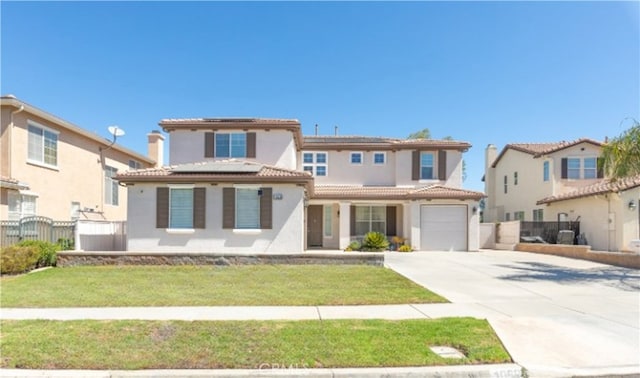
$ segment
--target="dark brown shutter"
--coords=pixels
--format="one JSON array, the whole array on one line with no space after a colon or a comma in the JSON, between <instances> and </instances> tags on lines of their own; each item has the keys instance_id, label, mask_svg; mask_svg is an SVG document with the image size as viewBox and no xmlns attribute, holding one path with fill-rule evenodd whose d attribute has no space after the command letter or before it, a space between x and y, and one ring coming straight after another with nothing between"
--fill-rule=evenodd
<instances>
[{"instance_id":1,"label":"dark brown shutter","mask_svg":"<svg viewBox=\"0 0 640 378\"><path fill-rule=\"evenodd\" d=\"M412 151L412 180L420 180L420 151L414 150L416 151Z\"/></svg>"},{"instance_id":2,"label":"dark brown shutter","mask_svg":"<svg viewBox=\"0 0 640 378\"><path fill-rule=\"evenodd\" d=\"M205 151L204 156L210 158L215 157L215 145L214 141L215 139L215 133L211 132L207 132L206 134L205 132Z\"/></svg>"},{"instance_id":3,"label":"dark brown shutter","mask_svg":"<svg viewBox=\"0 0 640 378\"><path fill-rule=\"evenodd\" d=\"M438 179L445 181L447 177L446 173L446 168L447 164L446 159L447 154L445 150L439 150L438 155Z\"/></svg>"},{"instance_id":4,"label":"dark brown shutter","mask_svg":"<svg viewBox=\"0 0 640 378\"><path fill-rule=\"evenodd\" d=\"M251 133L247 133L246 136L246 157L249 158L256 158L256 134L257 133L253 132Z\"/></svg>"},{"instance_id":5,"label":"dark brown shutter","mask_svg":"<svg viewBox=\"0 0 640 378\"><path fill-rule=\"evenodd\" d=\"M193 227L196 229L205 229L206 209L206 188L194 188L193 214Z\"/></svg>"},{"instance_id":6,"label":"dark brown shutter","mask_svg":"<svg viewBox=\"0 0 640 378\"><path fill-rule=\"evenodd\" d=\"M350 235L352 236L356 235L356 207L353 205L351 205L350 208Z\"/></svg>"},{"instance_id":7,"label":"dark brown shutter","mask_svg":"<svg viewBox=\"0 0 640 378\"><path fill-rule=\"evenodd\" d=\"M604 159L602 158L597 158L597 178L604 178Z\"/></svg>"},{"instance_id":8,"label":"dark brown shutter","mask_svg":"<svg viewBox=\"0 0 640 378\"><path fill-rule=\"evenodd\" d=\"M235 188L226 187L228 188L223 188L223 229L231 229L235 228Z\"/></svg>"},{"instance_id":9,"label":"dark brown shutter","mask_svg":"<svg viewBox=\"0 0 640 378\"><path fill-rule=\"evenodd\" d=\"M567 158L562 158L561 161L561 178L563 179L567 179L568 175L568 162Z\"/></svg>"},{"instance_id":10,"label":"dark brown shutter","mask_svg":"<svg viewBox=\"0 0 640 378\"><path fill-rule=\"evenodd\" d=\"M169 188L165 187L157 187L156 190L156 228L169 228Z\"/></svg>"},{"instance_id":11,"label":"dark brown shutter","mask_svg":"<svg viewBox=\"0 0 640 378\"><path fill-rule=\"evenodd\" d=\"M272 229L272 188L261 188L262 192L260 199L260 229Z\"/></svg>"},{"instance_id":12,"label":"dark brown shutter","mask_svg":"<svg viewBox=\"0 0 640 378\"><path fill-rule=\"evenodd\" d=\"M387 206L386 213L386 232L387 236L396 236L396 206Z\"/></svg>"}]
</instances>

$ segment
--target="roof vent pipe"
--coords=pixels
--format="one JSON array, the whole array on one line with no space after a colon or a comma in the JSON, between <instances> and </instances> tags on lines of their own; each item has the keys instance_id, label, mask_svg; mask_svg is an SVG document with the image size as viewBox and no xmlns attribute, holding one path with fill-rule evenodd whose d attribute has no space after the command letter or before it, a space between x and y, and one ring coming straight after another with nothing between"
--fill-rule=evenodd
<instances>
[{"instance_id":1,"label":"roof vent pipe","mask_svg":"<svg viewBox=\"0 0 640 378\"><path fill-rule=\"evenodd\" d=\"M338 136L338 126L336 125L334 129L334 135L337 136Z\"/></svg>"},{"instance_id":2,"label":"roof vent pipe","mask_svg":"<svg viewBox=\"0 0 640 378\"><path fill-rule=\"evenodd\" d=\"M318 136L318 133L319 129L318 124L315 124L315 136Z\"/></svg>"}]
</instances>

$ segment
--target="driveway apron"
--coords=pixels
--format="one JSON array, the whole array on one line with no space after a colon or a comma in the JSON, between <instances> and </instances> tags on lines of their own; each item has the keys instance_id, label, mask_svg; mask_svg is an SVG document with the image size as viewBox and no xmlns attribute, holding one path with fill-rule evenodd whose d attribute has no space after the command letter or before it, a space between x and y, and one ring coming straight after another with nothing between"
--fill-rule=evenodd
<instances>
[{"instance_id":1,"label":"driveway apron","mask_svg":"<svg viewBox=\"0 0 640 378\"><path fill-rule=\"evenodd\" d=\"M561 257L520 252L487 250L480 252L440 252L386 253L385 265L450 300L455 305L457 314L467 314L488 320L516 362L526 368L532 377L616 374L640 374L640 271Z\"/></svg>"}]
</instances>

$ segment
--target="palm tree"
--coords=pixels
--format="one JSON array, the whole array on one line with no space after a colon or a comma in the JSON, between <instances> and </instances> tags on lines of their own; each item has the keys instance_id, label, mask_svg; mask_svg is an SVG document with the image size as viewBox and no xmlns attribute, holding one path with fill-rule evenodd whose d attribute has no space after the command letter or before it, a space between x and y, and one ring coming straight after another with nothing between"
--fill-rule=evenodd
<instances>
[{"instance_id":1,"label":"palm tree","mask_svg":"<svg viewBox=\"0 0 640 378\"><path fill-rule=\"evenodd\" d=\"M634 125L617 137L613 138L603 145L601 156L603 163L603 167L608 176L613 180L636 175L640 175L640 124L637 120L633 119Z\"/></svg>"}]
</instances>

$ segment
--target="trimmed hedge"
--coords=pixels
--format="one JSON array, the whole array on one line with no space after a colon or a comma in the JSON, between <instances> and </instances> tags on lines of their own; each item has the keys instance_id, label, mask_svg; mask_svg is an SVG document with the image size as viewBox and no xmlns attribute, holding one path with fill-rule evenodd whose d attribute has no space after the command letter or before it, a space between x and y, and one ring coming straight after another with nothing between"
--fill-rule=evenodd
<instances>
[{"instance_id":1,"label":"trimmed hedge","mask_svg":"<svg viewBox=\"0 0 640 378\"><path fill-rule=\"evenodd\" d=\"M36 246L22 246L14 245L2 249L0 259L0 274L18 274L30 271L37 267L40 256L40 252Z\"/></svg>"},{"instance_id":2,"label":"trimmed hedge","mask_svg":"<svg viewBox=\"0 0 640 378\"><path fill-rule=\"evenodd\" d=\"M0 274L20 274L38 268L56 265L57 256L57 252L61 247L57 244L35 240L26 240L11 246L3 248L0 252L1 256L0 265Z\"/></svg>"}]
</instances>

